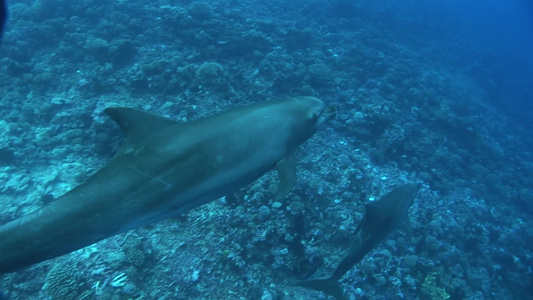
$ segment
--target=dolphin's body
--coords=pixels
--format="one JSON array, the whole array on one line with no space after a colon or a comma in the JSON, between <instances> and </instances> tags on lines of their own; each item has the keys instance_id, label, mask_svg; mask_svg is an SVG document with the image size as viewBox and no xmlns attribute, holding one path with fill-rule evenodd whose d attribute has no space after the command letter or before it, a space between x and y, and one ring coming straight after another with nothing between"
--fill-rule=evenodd
<instances>
[{"instance_id":1,"label":"dolphin's body","mask_svg":"<svg viewBox=\"0 0 533 300\"><path fill-rule=\"evenodd\" d=\"M334 111L327 111L323 102L314 97L296 97L283 100L254 104L189 123L179 123L166 118L130 108L109 108L105 111L118 123L125 135L125 141L114 158L85 182L46 206L0 227L0 274L9 272L71 252L122 232L178 214L233 192L249 184L277 165L281 171L279 197L289 192L295 177L292 159L287 159L297 147L312 136L320 124L334 116Z\"/></svg>"},{"instance_id":2,"label":"dolphin's body","mask_svg":"<svg viewBox=\"0 0 533 300\"><path fill-rule=\"evenodd\" d=\"M338 299L347 299L338 283L339 279L356 264L362 260L364 256L383 240L390 232L394 230L406 215L408 210L412 204L420 186L416 184L405 184L393 190L378 201L372 202L365 206L366 210L364 218L356 229L354 238L347 253L337 267L333 274L328 279L309 280L295 283L294 285L301 286L317 290L331 295Z\"/></svg>"}]
</instances>

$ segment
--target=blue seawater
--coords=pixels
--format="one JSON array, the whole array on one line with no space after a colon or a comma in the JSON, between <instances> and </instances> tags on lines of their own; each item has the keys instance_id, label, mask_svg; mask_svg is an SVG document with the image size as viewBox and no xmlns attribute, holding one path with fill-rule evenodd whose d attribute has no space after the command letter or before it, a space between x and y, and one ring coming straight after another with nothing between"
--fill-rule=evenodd
<instances>
[{"instance_id":1,"label":"blue seawater","mask_svg":"<svg viewBox=\"0 0 533 300\"><path fill-rule=\"evenodd\" d=\"M378 200L398 185L413 181L422 186L408 214L409 223L398 228L339 280L348 299L533 299L533 121L533 2L526 0L292 0L203 0L81 0L8 0L9 15L0 44L0 226L42 208L86 180L113 157L122 142L121 132L103 111L108 106L131 106L187 123L240 105L297 95L316 96L337 109L337 118L324 126L296 152L298 184L285 199L274 200L278 177L273 171L237 193L195 209L182 216L118 235L74 252L0 277L0 298L31 299L325 299L320 292L292 286L291 282L329 277L353 243L357 226L365 219L365 204ZM0 241L0 254L16 251Z\"/></svg>"}]
</instances>

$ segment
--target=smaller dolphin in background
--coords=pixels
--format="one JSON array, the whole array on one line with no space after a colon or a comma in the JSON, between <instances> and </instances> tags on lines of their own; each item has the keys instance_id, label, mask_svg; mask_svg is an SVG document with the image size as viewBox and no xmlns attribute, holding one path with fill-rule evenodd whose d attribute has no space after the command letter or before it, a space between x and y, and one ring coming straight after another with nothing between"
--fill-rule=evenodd
<instances>
[{"instance_id":1,"label":"smaller dolphin in background","mask_svg":"<svg viewBox=\"0 0 533 300\"><path fill-rule=\"evenodd\" d=\"M388 234L393 231L404 218L413 202L420 186L419 184L405 184L395 189L378 201L372 202L365 206L366 210L365 216L356 229L355 233L356 237L352 242L348 251L331 276L325 279L309 280L298 282L292 285L301 286L323 292L332 296L339 300L343 300L347 299L338 281L349 270L356 264L362 260L365 255L383 241Z\"/></svg>"}]
</instances>

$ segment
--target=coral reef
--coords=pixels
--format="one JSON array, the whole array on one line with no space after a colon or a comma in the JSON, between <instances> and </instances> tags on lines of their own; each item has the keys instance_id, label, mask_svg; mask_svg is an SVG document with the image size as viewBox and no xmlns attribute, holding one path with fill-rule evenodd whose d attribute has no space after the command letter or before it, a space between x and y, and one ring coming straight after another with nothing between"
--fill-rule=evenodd
<instances>
[{"instance_id":1,"label":"coral reef","mask_svg":"<svg viewBox=\"0 0 533 300\"><path fill-rule=\"evenodd\" d=\"M0 225L43 206L85 180L113 156L122 141L120 130L103 112L108 106L128 106L147 110L185 122L251 102L302 94L317 96L338 109L337 119L321 130L298 151L298 184L286 198L275 201L272 196L277 186L277 176L270 173L239 192L192 210L188 214L107 239L87 248L0 278L0 290L12 299L141 299L321 299L323 295L288 286L288 282L327 276L343 256L364 213L364 204L380 197L388 187L408 182L422 182L422 189L409 214L410 226L401 227L344 277L341 283L351 298L366 299L532 299L533 179L531 120L516 111L529 112L527 105L513 110L509 103L532 94L526 89L517 89L520 74L506 70L510 63L497 61L489 50L458 40L449 32L433 36L436 26L418 25L393 8L398 1L376 8L345 0L329 1L155 1L47 0L10 3L10 17L0 48L0 187L1 195ZM410 34L415 26L421 35Z\"/></svg>"}]
</instances>

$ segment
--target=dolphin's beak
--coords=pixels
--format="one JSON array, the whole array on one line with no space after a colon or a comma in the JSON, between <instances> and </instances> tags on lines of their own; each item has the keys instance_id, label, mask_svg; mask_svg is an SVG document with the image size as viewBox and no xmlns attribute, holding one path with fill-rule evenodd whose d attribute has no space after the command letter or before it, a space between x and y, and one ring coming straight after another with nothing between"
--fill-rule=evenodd
<instances>
[{"instance_id":1,"label":"dolphin's beak","mask_svg":"<svg viewBox=\"0 0 533 300\"><path fill-rule=\"evenodd\" d=\"M328 106L326 107L325 107L321 114L319 118L318 123L319 126L325 122L326 122L336 117L336 112L337 112L335 107L333 106Z\"/></svg>"}]
</instances>

